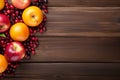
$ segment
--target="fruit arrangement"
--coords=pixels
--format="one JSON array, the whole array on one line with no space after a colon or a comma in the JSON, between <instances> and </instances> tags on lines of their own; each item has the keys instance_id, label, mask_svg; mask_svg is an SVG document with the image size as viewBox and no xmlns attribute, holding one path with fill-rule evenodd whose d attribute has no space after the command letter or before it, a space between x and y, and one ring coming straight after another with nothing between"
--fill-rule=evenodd
<instances>
[{"instance_id":1,"label":"fruit arrangement","mask_svg":"<svg viewBox=\"0 0 120 80\"><path fill-rule=\"evenodd\" d=\"M38 39L35 35L35 33L39 32L42 33L46 31L46 27L45 22L46 24L47 19L45 14L48 13L47 5L46 5L48 1L46 0L1 0L0 3L0 78L6 77L5 76L10 74L14 74L16 69L20 62L23 58L26 59L30 59L32 54L36 54L35 50L39 44L39 40Z\"/></svg>"}]
</instances>

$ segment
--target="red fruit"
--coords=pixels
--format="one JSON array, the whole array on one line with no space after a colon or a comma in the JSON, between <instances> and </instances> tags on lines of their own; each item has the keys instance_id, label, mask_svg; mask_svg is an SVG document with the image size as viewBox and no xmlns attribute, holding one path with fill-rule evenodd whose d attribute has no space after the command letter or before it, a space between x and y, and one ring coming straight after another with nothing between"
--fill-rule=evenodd
<instances>
[{"instance_id":1,"label":"red fruit","mask_svg":"<svg viewBox=\"0 0 120 80\"><path fill-rule=\"evenodd\" d=\"M13 6L14 6L19 9L24 9L30 5L31 4L31 0L12 0L12 2Z\"/></svg>"},{"instance_id":2,"label":"red fruit","mask_svg":"<svg viewBox=\"0 0 120 80\"><path fill-rule=\"evenodd\" d=\"M25 48L22 43L18 42L13 42L9 43L6 47L5 53L4 54L7 60L11 62L15 62L20 60L24 58L25 54Z\"/></svg>"},{"instance_id":3,"label":"red fruit","mask_svg":"<svg viewBox=\"0 0 120 80\"><path fill-rule=\"evenodd\" d=\"M9 18L5 15L4 14L0 14L0 33L3 32L7 31L8 30L10 26L10 22Z\"/></svg>"}]
</instances>

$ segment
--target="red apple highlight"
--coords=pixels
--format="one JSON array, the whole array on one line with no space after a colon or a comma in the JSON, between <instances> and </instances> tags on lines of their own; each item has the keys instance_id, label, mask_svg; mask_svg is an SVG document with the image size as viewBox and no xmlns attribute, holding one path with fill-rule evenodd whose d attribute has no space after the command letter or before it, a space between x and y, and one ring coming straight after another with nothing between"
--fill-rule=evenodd
<instances>
[{"instance_id":1,"label":"red apple highlight","mask_svg":"<svg viewBox=\"0 0 120 80\"><path fill-rule=\"evenodd\" d=\"M17 8L20 9L24 9L30 5L31 4L31 0L12 0L12 4Z\"/></svg>"},{"instance_id":2,"label":"red apple highlight","mask_svg":"<svg viewBox=\"0 0 120 80\"><path fill-rule=\"evenodd\" d=\"M24 58L25 54L25 48L22 43L18 42L12 42L7 45L7 46L4 54L6 58L9 62L15 62L20 60Z\"/></svg>"},{"instance_id":3,"label":"red apple highlight","mask_svg":"<svg viewBox=\"0 0 120 80\"><path fill-rule=\"evenodd\" d=\"M5 15L4 14L0 14L0 33L3 32L7 31L10 27L10 22L9 18Z\"/></svg>"}]
</instances>

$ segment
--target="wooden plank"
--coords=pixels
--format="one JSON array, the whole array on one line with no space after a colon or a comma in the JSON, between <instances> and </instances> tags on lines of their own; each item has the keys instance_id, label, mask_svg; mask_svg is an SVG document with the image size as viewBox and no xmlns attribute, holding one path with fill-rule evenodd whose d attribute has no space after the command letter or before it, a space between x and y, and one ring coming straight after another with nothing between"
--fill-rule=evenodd
<instances>
[{"instance_id":1,"label":"wooden plank","mask_svg":"<svg viewBox=\"0 0 120 80\"><path fill-rule=\"evenodd\" d=\"M111 20L118 17L119 19L120 7L49 7L49 14L47 15L49 23L50 22L79 22L83 24L83 23L87 22L90 23L88 22L93 22L92 24L94 24L99 21L111 22L114 20ZM95 20L96 18L96 22L94 22L94 18Z\"/></svg>"},{"instance_id":2,"label":"wooden plank","mask_svg":"<svg viewBox=\"0 0 120 80\"><path fill-rule=\"evenodd\" d=\"M14 78L10 78L0 79L3 80L11 80L9 79L14 80L120 80L120 77L116 76L53 76L55 77L51 76L41 76L39 77L25 78L20 78L18 77Z\"/></svg>"},{"instance_id":3,"label":"wooden plank","mask_svg":"<svg viewBox=\"0 0 120 80\"><path fill-rule=\"evenodd\" d=\"M52 64L46 63L24 63L26 64L21 64L21 66L17 69L15 77L28 78L40 78L45 76L52 77L63 77L78 76L109 76L116 77L118 76L119 78L120 74L120 64L116 63L112 64L113 63L105 63L107 64L101 63L50 63Z\"/></svg>"},{"instance_id":4,"label":"wooden plank","mask_svg":"<svg viewBox=\"0 0 120 80\"><path fill-rule=\"evenodd\" d=\"M99 6L97 7L104 6L106 7L109 6L113 7L118 6L116 7L120 6L120 0L47 0L49 1L48 6L61 7L70 6L74 7L72 6L83 6L81 7L87 6L91 7L92 6Z\"/></svg>"},{"instance_id":5,"label":"wooden plank","mask_svg":"<svg viewBox=\"0 0 120 80\"><path fill-rule=\"evenodd\" d=\"M119 36L118 38L100 38L80 37L76 38L78 37L39 37L40 45L37 49L36 53L37 53L34 57L33 55L31 60L25 60L21 62L120 62L120 40Z\"/></svg>"},{"instance_id":6,"label":"wooden plank","mask_svg":"<svg viewBox=\"0 0 120 80\"><path fill-rule=\"evenodd\" d=\"M48 28L47 32L39 36L79 36L77 37L81 36L96 37L103 37L101 36L108 37L119 37L120 35L120 16L120 8L118 7L110 8L112 7L83 7L85 8L81 7L50 7L49 9L50 11L48 15L47 14L48 19L48 23L47 24Z\"/></svg>"}]
</instances>

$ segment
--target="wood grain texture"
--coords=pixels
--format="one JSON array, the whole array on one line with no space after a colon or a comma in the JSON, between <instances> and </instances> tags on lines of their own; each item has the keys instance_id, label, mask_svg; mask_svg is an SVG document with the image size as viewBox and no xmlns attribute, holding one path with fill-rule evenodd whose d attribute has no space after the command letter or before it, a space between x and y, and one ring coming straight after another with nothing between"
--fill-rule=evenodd
<instances>
[{"instance_id":1,"label":"wood grain texture","mask_svg":"<svg viewBox=\"0 0 120 80\"><path fill-rule=\"evenodd\" d=\"M83 7L64 7L64 10L63 7L50 7L49 10L50 10L48 16L47 14L48 20L48 22L46 26L48 26L47 31L46 33L40 35L39 33L38 36L74 36L81 37L79 36L94 37L120 37L120 14L120 8L118 7L110 8L112 7Z\"/></svg>"},{"instance_id":2,"label":"wood grain texture","mask_svg":"<svg viewBox=\"0 0 120 80\"><path fill-rule=\"evenodd\" d=\"M14 77L16 78L10 78L0 79L3 80L11 80L9 79L13 80L17 80L15 79L20 80L120 80L120 77L118 76L64 76L60 77L58 76L54 77L50 76L45 76L41 77L37 77L27 78L16 77L18 78Z\"/></svg>"},{"instance_id":3,"label":"wood grain texture","mask_svg":"<svg viewBox=\"0 0 120 80\"><path fill-rule=\"evenodd\" d=\"M31 60L25 60L21 62L24 62L55 62L86 62L120 62L120 38L108 38L102 37L104 38L84 37L39 37L40 42L40 46L38 47L36 53L38 53L34 56L33 56Z\"/></svg>"},{"instance_id":4,"label":"wood grain texture","mask_svg":"<svg viewBox=\"0 0 120 80\"><path fill-rule=\"evenodd\" d=\"M120 6L120 0L48 0L49 2L48 6L53 7L63 7L70 6L74 7L75 6L79 6L86 7L86 6L91 7L94 6L99 7L103 6L101 7L107 7L107 6L111 7L115 7L118 6L116 7Z\"/></svg>"},{"instance_id":5,"label":"wood grain texture","mask_svg":"<svg viewBox=\"0 0 120 80\"><path fill-rule=\"evenodd\" d=\"M42 76L46 75L57 76L57 75L59 76L62 75L60 76L64 75L62 76L66 75L70 76L71 75L76 76L74 75L79 76L119 76L120 72L120 64L118 63L113 63L115 64L109 63L105 63L107 64L101 63L50 63L52 64L44 63L24 63L26 64L22 64L18 69L16 72L18 74L15 76L22 76L20 77L24 76L22 77L27 76L25 77L29 76L28 77L37 76L44 75ZM26 67L28 66L34 66L32 67ZM29 71L24 71L24 70L28 70Z\"/></svg>"},{"instance_id":6,"label":"wood grain texture","mask_svg":"<svg viewBox=\"0 0 120 80\"><path fill-rule=\"evenodd\" d=\"M116 63L113 64L109 63L106 64L102 63L50 63L52 64L44 63L25 63L27 64L22 64L18 69L16 73L15 78L31 78L35 79L37 78L45 80L57 80L55 79L60 80L70 79L75 80L73 79L77 80L81 78L86 79L84 78L88 77L88 79L95 79L93 78L97 79L98 77L101 78L97 80L99 80L103 78L103 79L107 79L109 77L113 79L113 77L118 77L119 80L120 68L119 69L120 65L120 64ZM31 67L26 67L28 66L33 66Z\"/></svg>"}]
</instances>

